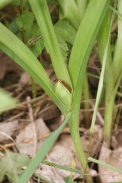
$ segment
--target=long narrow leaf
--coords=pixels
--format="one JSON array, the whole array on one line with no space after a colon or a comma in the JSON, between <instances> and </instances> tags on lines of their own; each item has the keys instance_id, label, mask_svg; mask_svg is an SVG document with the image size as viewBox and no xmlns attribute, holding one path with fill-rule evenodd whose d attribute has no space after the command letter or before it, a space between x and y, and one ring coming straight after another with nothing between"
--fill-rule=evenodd
<instances>
[{"instance_id":1,"label":"long narrow leaf","mask_svg":"<svg viewBox=\"0 0 122 183\"><path fill-rule=\"evenodd\" d=\"M93 115L92 120L90 131L92 133L93 133L93 129L95 124L97 112L101 96L103 88L104 78L105 68L108 52L109 43L110 35L110 31L109 34L105 50L103 57L102 65L102 69L99 82L97 94L95 106Z\"/></svg>"},{"instance_id":2,"label":"long narrow leaf","mask_svg":"<svg viewBox=\"0 0 122 183\"><path fill-rule=\"evenodd\" d=\"M69 72L73 86L74 91L73 96L73 100L72 107L71 111L72 111L70 126L71 133L74 140L76 150L80 161L85 172L85 169L87 174L90 171L86 169L87 161L84 154L82 146L80 142L80 137L78 133L79 131L79 117L80 101L82 90L83 83L89 56L92 48L99 29L109 4L108 0L97 1L99 0L91 0L88 5L84 15L77 34L72 50L69 62ZM87 182L92 182L91 176L87 177L86 175L85 179L86 177Z\"/></svg>"},{"instance_id":3,"label":"long narrow leaf","mask_svg":"<svg viewBox=\"0 0 122 183\"><path fill-rule=\"evenodd\" d=\"M51 162L43 160L42 163L43 164L50 165L48 166L56 167L56 168L68 171L80 174L82 174L84 173L80 170L75 169L70 167L61 165Z\"/></svg>"},{"instance_id":4,"label":"long narrow leaf","mask_svg":"<svg viewBox=\"0 0 122 183\"><path fill-rule=\"evenodd\" d=\"M120 80L122 73L122 60L121 62L122 58L122 16L121 11L122 13L122 1L118 1L118 36L116 48L113 62L113 72L115 79L115 83Z\"/></svg>"},{"instance_id":5,"label":"long narrow leaf","mask_svg":"<svg viewBox=\"0 0 122 183\"><path fill-rule=\"evenodd\" d=\"M74 128L78 129L74 123L74 121L77 121L78 124L79 115L80 101L82 89L83 82L87 64L89 55L92 48L93 44L98 32L100 25L101 24L105 14L109 5L109 1L107 0L99 1L95 0L91 0L84 15L83 19L80 26L77 34L76 39L73 46L69 63L69 71L73 85L74 91L72 107L72 112L73 110L72 117L72 122L71 127L74 134L75 132Z\"/></svg>"},{"instance_id":6,"label":"long narrow leaf","mask_svg":"<svg viewBox=\"0 0 122 183\"><path fill-rule=\"evenodd\" d=\"M54 144L59 135L67 123L71 115L70 113L69 113L66 118L65 120L56 131L51 134L45 141L38 151L36 155L30 163L26 170L23 174L19 181L17 182L20 183L26 183L27 181L31 176L35 170L44 158L46 155L50 150Z\"/></svg>"},{"instance_id":7,"label":"long narrow leaf","mask_svg":"<svg viewBox=\"0 0 122 183\"><path fill-rule=\"evenodd\" d=\"M61 51L58 44L54 30L53 25L51 21L51 20L48 8L46 2L46 0L29 0L29 2L30 4L37 21L38 24L44 38L46 45L47 49L48 48L47 52L48 51L51 57L52 63L56 74L58 78L63 80L70 84L71 86L71 84L68 72L66 66L66 65L61 54Z\"/></svg>"},{"instance_id":8,"label":"long narrow leaf","mask_svg":"<svg viewBox=\"0 0 122 183\"><path fill-rule=\"evenodd\" d=\"M48 180L48 179L41 175L37 173L34 173L34 177L35 176L39 179L41 180L39 181L43 181L45 183L53 183L53 182Z\"/></svg>"},{"instance_id":9,"label":"long narrow leaf","mask_svg":"<svg viewBox=\"0 0 122 183\"><path fill-rule=\"evenodd\" d=\"M19 39L11 32L1 23L0 24L0 49L4 52L10 57L26 71L35 79L38 83L47 93L60 109L65 115L67 110L67 109L65 105L58 99L53 90L53 86L47 74L44 69L34 55Z\"/></svg>"},{"instance_id":10,"label":"long narrow leaf","mask_svg":"<svg viewBox=\"0 0 122 183\"><path fill-rule=\"evenodd\" d=\"M120 81L120 80L122 76L122 41L122 16L120 14L122 10L122 1L118 1L118 34L118 38L117 40L115 52L113 61L109 68L107 69L108 73L105 75L109 74L108 75L108 78L106 75L106 89L105 108L105 116L104 133L104 139L110 146L111 138L111 134L113 125L112 121L114 105L114 102L116 94Z\"/></svg>"},{"instance_id":11,"label":"long narrow leaf","mask_svg":"<svg viewBox=\"0 0 122 183\"><path fill-rule=\"evenodd\" d=\"M122 174L122 170L117 168L105 163L95 159L91 157L90 157L87 159L91 162L93 162L103 166L107 168L117 172L121 174Z\"/></svg>"},{"instance_id":12,"label":"long narrow leaf","mask_svg":"<svg viewBox=\"0 0 122 183\"><path fill-rule=\"evenodd\" d=\"M82 77L88 61L89 55L91 51L92 47L96 37L101 23L103 19L109 4L109 0L104 0L100 1L96 0L91 0L87 7L87 8L81 23L75 40L72 50L69 62L69 72L73 83L73 87L74 87L78 84L77 83L79 79L81 84L82 79L83 81Z\"/></svg>"}]
</instances>

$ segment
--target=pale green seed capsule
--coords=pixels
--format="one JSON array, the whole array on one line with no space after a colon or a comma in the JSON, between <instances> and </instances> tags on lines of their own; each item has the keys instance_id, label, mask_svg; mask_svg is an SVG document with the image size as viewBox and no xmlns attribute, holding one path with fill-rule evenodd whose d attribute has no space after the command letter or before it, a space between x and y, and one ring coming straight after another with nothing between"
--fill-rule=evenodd
<instances>
[{"instance_id":1,"label":"pale green seed capsule","mask_svg":"<svg viewBox=\"0 0 122 183\"><path fill-rule=\"evenodd\" d=\"M60 79L59 82L58 80L54 86L54 89L57 96L64 104L64 105L68 107L70 111L71 107L72 95L71 93L67 88L63 83L64 83L62 80L62 83Z\"/></svg>"}]
</instances>

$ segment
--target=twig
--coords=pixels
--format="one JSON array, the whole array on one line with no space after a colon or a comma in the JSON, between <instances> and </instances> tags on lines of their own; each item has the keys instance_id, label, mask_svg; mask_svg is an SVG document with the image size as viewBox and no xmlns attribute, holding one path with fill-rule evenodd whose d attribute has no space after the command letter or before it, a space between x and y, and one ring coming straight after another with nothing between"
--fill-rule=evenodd
<instances>
[{"instance_id":1,"label":"twig","mask_svg":"<svg viewBox=\"0 0 122 183\"><path fill-rule=\"evenodd\" d=\"M34 122L33 111L32 107L30 103L30 98L28 95L27 99L28 103L29 117L32 125L33 135L34 148L34 152L33 156L36 154L37 150L37 133L36 126Z\"/></svg>"}]
</instances>

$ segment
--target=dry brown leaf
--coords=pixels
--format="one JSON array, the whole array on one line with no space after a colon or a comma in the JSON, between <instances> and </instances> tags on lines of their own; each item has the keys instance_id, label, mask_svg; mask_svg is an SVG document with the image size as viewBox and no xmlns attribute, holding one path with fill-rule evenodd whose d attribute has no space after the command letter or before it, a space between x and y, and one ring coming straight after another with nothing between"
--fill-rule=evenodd
<instances>
[{"instance_id":1,"label":"dry brown leaf","mask_svg":"<svg viewBox=\"0 0 122 183\"><path fill-rule=\"evenodd\" d=\"M73 141L71 135L65 134L61 134L60 137L60 144L62 144L66 149L68 147L69 150L73 152L75 152L75 149Z\"/></svg>"},{"instance_id":2,"label":"dry brown leaf","mask_svg":"<svg viewBox=\"0 0 122 183\"><path fill-rule=\"evenodd\" d=\"M92 157L97 154L98 154L98 153L100 149L102 137L102 130L100 126L99 125L95 125L94 128L93 132L94 130L94 132L91 138L92 138L90 145L90 156ZM87 154L88 152L89 146L89 142L90 138L89 140L90 135L90 131L88 130L87 129L85 133L82 137L81 135L81 140L83 147L84 150Z\"/></svg>"},{"instance_id":3,"label":"dry brown leaf","mask_svg":"<svg viewBox=\"0 0 122 183\"><path fill-rule=\"evenodd\" d=\"M19 82L20 84L24 85L28 84L32 84L31 83L30 75L27 73L25 72L24 71L21 75Z\"/></svg>"},{"instance_id":4,"label":"dry brown leaf","mask_svg":"<svg viewBox=\"0 0 122 183\"><path fill-rule=\"evenodd\" d=\"M99 160L110 165L115 167L119 169L122 169L122 148L119 148L112 151L109 149L108 149L106 144L104 143L102 146L100 153L100 155ZM101 182L102 183L115 182L122 181L122 174L119 173L107 168L103 166L99 165L99 171Z\"/></svg>"},{"instance_id":5,"label":"dry brown leaf","mask_svg":"<svg viewBox=\"0 0 122 183\"><path fill-rule=\"evenodd\" d=\"M79 163L76 159L76 157L74 157L74 153L68 148L63 146L60 142L57 142L51 150L46 158L46 161L52 162L57 164L60 165L66 166L72 168L80 169L81 168ZM55 183L64 183L64 178L71 175L71 172L69 171L64 170L54 167L53 167L46 165L43 164L39 167L41 168L37 170L38 173L46 178L51 181ZM74 176L74 178L80 177L80 175L75 173ZM73 161L77 161L74 163L76 163L75 167L72 167L72 163Z\"/></svg>"},{"instance_id":6,"label":"dry brown leaf","mask_svg":"<svg viewBox=\"0 0 122 183\"><path fill-rule=\"evenodd\" d=\"M37 169L36 172L37 173L41 175L46 178L48 179L46 180L52 181L54 183L65 183L63 177L60 176L56 171L56 169L50 166L42 164L40 167L40 168Z\"/></svg>"},{"instance_id":7,"label":"dry brown leaf","mask_svg":"<svg viewBox=\"0 0 122 183\"><path fill-rule=\"evenodd\" d=\"M16 119L15 121L9 122L1 122L0 125L0 142L2 142L6 140L10 139L10 137L12 137L14 135L15 131L18 127L18 122Z\"/></svg>"},{"instance_id":8,"label":"dry brown leaf","mask_svg":"<svg viewBox=\"0 0 122 183\"><path fill-rule=\"evenodd\" d=\"M57 142L55 146L54 146L49 154L49 157L52 162L57 164L69 167L71 167L72 162L73 160L75 161L74 157L74 153L68 148L64 147L62 144L58 143ZM66 177L70 175L70 172L69 171L61 170L62 169L57 169L58 174L63 177ZM81 168L77 165L77 161L76 163L76 167L74 168Z\"/></svg>"},{"instance_id":9,"label":"dry brown leaf","mask_svg":"<svg viewBox=\"0 0 122 183\"><path fill-rule=\"evenodd\" d=\"M18 148L20 152L20 153L24 153L30 155L32 157L35 152L34 151L34 146L32 138L33 140L33 130L31 122L30 124L29 124L23 129L20 132L17 136L16 139L16 143L18 143ZM39 119L35 121L35 122L37 133L37 137L43 136L44 135L50 132L49 130L42 119L42 118ZM38 148L39 148L42 142L40 140L38 143Z\"/></svg>"}]
</instances>

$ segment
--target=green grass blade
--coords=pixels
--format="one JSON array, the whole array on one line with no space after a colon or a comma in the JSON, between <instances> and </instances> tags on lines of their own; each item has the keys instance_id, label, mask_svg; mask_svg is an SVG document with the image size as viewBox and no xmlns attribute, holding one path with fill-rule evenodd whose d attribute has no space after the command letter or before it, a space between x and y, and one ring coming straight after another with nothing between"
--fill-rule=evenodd
<instances>
[{"instance_id":1,"label":"green grass blade","mask_svg":"<svg viewBox=\"0 0 122 183\"><path fill-rule=\"evenodd\" d=\"M80 170L79 170L65 166L61 165L51 162L43 160L41 163L51 166L64 170L76 173L80 174L84 173Z\"/></svg>"},{"instance_id":2,"label":"green grass blade","mask_svg":"<svg viewBox=\"0 0 122 183\"><path fill-rule=\"evenodd\" d=\"M54 183L52 181L46 180L48 179L43 176L37 173L34 173L34 176L38 177L39 179L45 183Z\"/></svg>"},{"instance_id":3,"label":"green grass blade","mask_svg":"<svg viewBox=\"0 0 122 183\"><path fill-rule=\"evenodd\" d=\"M66 118L65 120L56 131L52 133L45 141L36 154L36 155L31 161L26 170L21 177L18 182L19 183L26 183L28 180L32 175L35 170L39 165L45 157L46 155L50 150L54 144L59 135L67 123L71 115L70 113L69 113Z\"/></svg>"},{"instance_id":4,"label":"green grass blade","mask_svg":"<svg viewBox=\"0 0 122 183\"><path fill-rule=\"evenodd\" d=\"M90 132L93 133L93 129L95 124L96 119L97 111L99 104L103 88L104 77L105 69L106 62L108 53L109 38L108 36L108 40L105 50L102 63L104 63L102 65L102 69L99 82L97 94L96 101L94 109L93 118L92 116L92 121L91 125Z\"/></svg>"},{"instance_id":5,"label":"green grass blade","mask_svg":"<svg viewBox=\"0 0 122 183\"><path fill-rule=\"evenodd\" d=\"M67 113L67 109L65 105L58 99L53 90L53 86L43 67L41 65L37 59L31 51L11 32L1 23L0 24L0 49L4 52L10 57L26 71L31 75L46 92L51 98L63 113L65 114Z\"/></svg>"},{"instance_id":6,"label":"green grass blade","mask_svg":"<svg viewBox=\"0 0 122 183\"><path fill-rule=\"evenodd\" d=\"M111 10L122 18L122 13L121 13L114 8L110 5L109 7Z\"/></svg>"},{"instance_id":7,"label":"green grass blade","mask_svg":"<svg viewBox=\"0 0 122 183\"><path fill-rule=\"evenodd\" d=\"M122 174L122 170L117 168L105 163L90 157L87 159L91 162L93 162L103 166L107 168L117 172L121 174Z\"/></svg>"},{"instance_id":8,"label":"green grass blade","mask_svg":"<svg viewBox=\"0 0 122 183\"><path fill-rule=\"evenodd\" d=\"M68 72L66 66L66 65L63 59L60 48L59 47L56 36L54 30L52 22L50 16L46 1L47 0L29 0L31 7L35 16L41 32L43 36L44 40L46 44L46 46L51 57L52 62L57 78L61 79L65 81L71 85L71 84Z\"/></svg>"},{"instance_id":9,"label":"green grass blade","mask_svg":"<svg viewBox=\"0 0 122 183\"><path fill-rule=\"evenodd\" d=\"M113 23L112 19L111 22L109 18L110 16L109 12L108 10L101 26L101 29L104 31L100 32L102 31L100 30L99 34L102 33L102 35L100 38L100 34L99 36L99 40L98 42L99 48L99 52L102 65L102 69L101 71L99 83L98 88L97 94L96 101L94 109L93 118L92 116L92 121L91 125L90 132L93 133L93 129L95 124L96 119L97 111L100 101L101 95L103 90L103 86L105 81L105 69L107 72L106 66L109 70L108 65L109 65L111 60L110 49L110 39L111 31L112 21Z\"/></svg>"}]
</instances>

